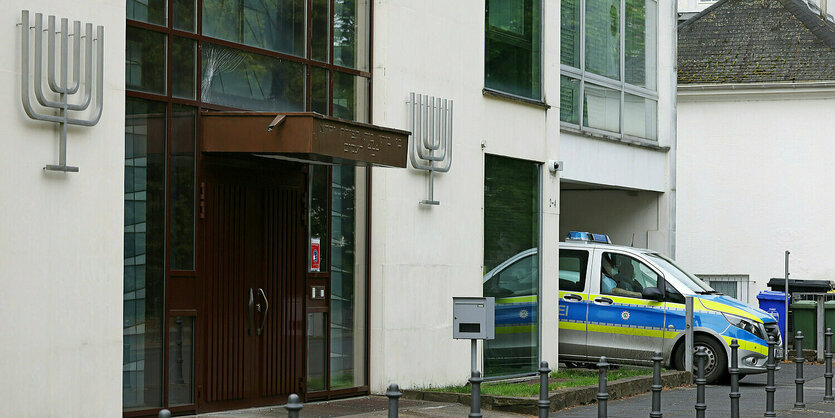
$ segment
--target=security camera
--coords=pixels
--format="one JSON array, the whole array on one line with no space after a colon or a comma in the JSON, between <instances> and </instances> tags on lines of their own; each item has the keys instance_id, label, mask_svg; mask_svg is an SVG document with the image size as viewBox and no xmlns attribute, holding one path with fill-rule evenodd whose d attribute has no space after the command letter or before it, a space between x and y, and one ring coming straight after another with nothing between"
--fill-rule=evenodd
<instances>
[{"instance_id":1,"label":"security camera","mask_svg":"<svg viewBox=\"0 0 835 418\"><path fill-rule=\"evenodd\" d=\"M549 160L547 164L548 168L551 173L555 173L559 171L563 171L563 162L561 161L553 160Z\"/></svg>"}]
</instances>

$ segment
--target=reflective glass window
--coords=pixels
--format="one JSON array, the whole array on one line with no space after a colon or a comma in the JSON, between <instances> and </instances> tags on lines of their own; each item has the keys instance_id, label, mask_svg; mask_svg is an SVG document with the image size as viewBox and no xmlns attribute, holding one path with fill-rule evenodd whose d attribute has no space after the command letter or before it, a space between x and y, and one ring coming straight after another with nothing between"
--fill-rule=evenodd
<instances>
[{"instance_id":1,"label":"reflective glass window","mask_svg":"<svg viewBox=\"0 0 835 418\"><path fill-rule=\"evenodd\" d=\"M616 90L597 86L589 83L584 83L583 112L583 126L604 130L616 132L620 132L620 116L621 92Z\"/></svg>"},{"instance_id":2,"label":"reflective glass window","mask_svg":"<svg viewBox=\"0 0 835 418\"><path fill-rule=\"evenodd\" d=\"M624 100L624 133L630 135L654 140L657 139L657 101L626 93L625 93Z\"/></svg>"},{"instance_id":3,"label":"reflective glass window","mask_svg":"<svg viewBox=\"0 0 835 418\"><path fill-rule=\"evenodd\" d=\"M585 5L585 70L603 76L616 80L620 80L620 0L586 0Z\"/></svg>"},{"instance_id":4,"label":"reflective glass window","mask_svg":"<svg viewBox=\"0 0 835 418\"><path fill-rule=\"evenodd\" d=\"M350 75L346 73L334 72L333 91L333 116L339 118L361 122L368 122L368 79L364 77Z\"/></svg>"},{"instance_id":5,"label":"reflective glass window","mask_svg":"<svg viewBox=\"0 0 835 418\"><path fill-rule=\"evenodd\" d=\"M355 387L366 384L365 368L366 300L367 277L365 261L366 257L367 171L364 167L344 166L339 165L332 168L331 252L330 343L330 389L335 389Z\"/></svg>"},{"instance_id":6,"label":"reflective glass window","mask_svg":"<svg viewBox=\"0 0 835 418\"><path fill-rule=\"evenodd\" d=\"M123 377L123 408L127 410L161 407L163 400L163 341L165 250L165 174L166 139L166 104L127 97L125 120L125 202L124 250Z\"/></svg>"},{"instance_id":7,"label":"reflective glass window","mask_svg":"<svg viewBox=\"0 0 835 418\"><path fill-rule=\"evenodd\" d=\"M564 122L575 124L579 124L579 108L580 86L580 80L575 79L564 76L561 76L560 85L560 120Z\"/></svg>"},{"instance_id":8,"label":"reflective glass window","mask_svg":"<svg viewBox=\"0 0 835 418\"><path fill-rule=\"evenodd\" d=\"M171 122L171 153L170 160L171 194L170 251L170 269L175 270L195 270L195 226L196 164L195 156L196 138L196 109L192 107L174 104Z\"/></svg>"},{"instance_id":9,"label":"reflective glass window","mask_svg":"<svg viewBox=\"0 0 835 418\"><path fill-rule=\"evenodd\" d=\"M196 55L197 45L196 41L190 39L174 36L172 46L172 93L174 97L190 99L195 99L196 93Z\"/></svg>"},{"instance_id":10,"label":"reflective glass window","mask_svg":"<svg viewBox=\"0 0 835 418\"><path fill-rule=\"evenodd\" d=\"M197 9L196 4L196 0L169 0L172 2L173 12L173 28L194 33L196 30L196 13Z\"/></svg>"},{"instance_id":11,"label":"reflective glass window","mask_svg":"<svg viewBox=\"0 0 835 418\"><path fill-rule=\"evenodd\" d=\"M300 56L304 56L306 49L306 27L307 17L305 0L203 0L202 33L207 36L273 51Z\"/></svg>"},{"instance_id":12,"label":"reflective glass window","mask_svg":"<svg viewBox=\"0 0 835 418\"><path fill-rule=\"evenodd\" d=\"M308 255L308 271L328 272L329 239L328 234L328 229L330 218L330 214L328 210L329 176L328 166L316 164L309 165L309 188L308 192L309 200L308 206L309 210L309 243L311 251ZM318 244L319 267L314 269L312 261L314 244Z\"/></svg>"},{"instance_id":13,"label":"reflective glass window","mask_svg":"<svg viewBox=\"0 0 835 418\"><path fill-rule=\"evenodd\" d=\"M370 0L333 0L334 13L333 30L333 64L361 70L368 70L369 52L369 28Z\"/></svg>"},{"instance_id":14,"label":"reflective glass window","mask_svg":"<svg viewBox=\"0 0 835 418\"><path fill-rule=\"evenodd\" d=\"M323 62L328 62L329 57L330 27L330 0L312 0L311 21L311 59Z\"/></svg>"},{"instance_id":15,"label":"reflective glass window","mask_svg":"<svg viewBox=\"0 0 835 418\"><path fill-rule=\"evenodd\" d=\"M487 0L486 15L485 50L485 86L499 91L537 100L541 99L541 5L539 0L521 0L517 1L495 0Z\"/></svg>"},{"instance_id":16,"label":"reflective glass window","mask_svg":"<svg viewBox=\"0 0 835 418\"><path fill-rule=\"evenodd\" d=\"M201 89L202 101L232 107L253 110L288 111L305 111L305 66L300 63L246 52L205 42L202 49L202 68Z\"/></svg>"},{"instance_id":17,"label":"reflective glass window","mask_svg":"<svg viewBox=\"0 0 835 418\"><path fill-rule=\"evenodd\" d=\"M655 1L651 0L625 0L625 8L625 77L625 81L630 84L654 90L656 86L656 57L657 41L656 37L657 9Z\"/></svg>"},{"instance_id":18,"label":"reflective glass window","mask_svg":"<svg viewBox=\"0 0 835 418\"><path fill-rule=\"evenodd\" d=\"M328 79L329 71L323 68L312 66L310 67L311 89L311 111L325 115L329 115L328 97L329 83Z\"/></svg>"},{"instance_id":19,"label":"reflective glass window","mask_svg":"<svg viewBox=\"0 0 835 418\"><path fill-rule=\"evenodd\" d=\"M561 0L561 18L560 23L561 27L560 38L560 50L561 64L571 66L576 68L580 68L580 27L581 23L580 16L580 12L581 0Z\"/></svg>"},{"instance_id":20,"label":"reflective glass window","mask_svg":"<svg viewBox=\"0 0 835 418\"><path fill-rule=\"evenodd\" d=\"M532 162L487 154L485 158L484 199L484 268L487 280L483 288L483 296L496 297L496 339L484 341L484 364L485 376L496 376L532 372L538 368L538 323L539 263L536 255L539 245L539 164Z\"/></svg>"},{"instance_id":21,"label":"reflective glass window","mask_svg":"<svg viewBox=\"0 0 835 418\"><path fill-rule=\"evenodd\" d=\"M166 94L166 52L167 48L166 35L159 33L128 26L126 30L126 46L125 83L127 89L160 94Z\"/></svg>"},{"instance_id":22,"label":"reflective glass window","mask_svg":"<svg viewBox=\"0 0 835 418\"><path fill-rule=\"evenodd\" d=\"M126 0L126 13L127 19L135 20L165 26L167 23L167 17L166 0Z\"/></svg>"},{"instance_id":23,"label":"reflective glass window","mask_svg":"<svg viewBox=\"0 0 835 418\"><path fill-rule=\"evenodd\" d=\"M194 385L194 365L195 317L174 316L169 319L168 348L169 355L168 364L169 372L168 385L169 397L168 402L169 406L185 405L194 403L193 391Z\"/></svg>"}]
</instances>

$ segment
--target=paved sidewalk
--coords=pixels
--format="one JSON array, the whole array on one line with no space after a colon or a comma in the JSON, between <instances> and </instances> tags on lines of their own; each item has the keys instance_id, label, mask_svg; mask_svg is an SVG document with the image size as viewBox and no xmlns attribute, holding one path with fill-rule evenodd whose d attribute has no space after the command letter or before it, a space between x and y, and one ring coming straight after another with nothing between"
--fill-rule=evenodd
<instances>
[{"instance_id":1,"label":"paved sidewalk","mask_svg":"<svg viewBox=\"0 0 835 418\"><path fill-rule=\"evenodd\" d=\"M331 401L307 403L299 415L303 417L387 417L388 399L382 396L365 396L362 397ZM467 417L470 407L455 403L443 403L400 399L399 404L399 416L404 417ZM286 417L288 412L282 407L270 407L231 411L211 414L199 415L203 417L224 417L249 418ZM482 414L486 418L524 417L526 415L482 410Z\"/></svg>"},{"instance_id":2,"label":"paved sidewalk","mask_svg":"<svg viewBox=\"0 0 835 418\"><path fill-rule=\"evenodd\" d=\"M778 416L807 417L816 417L835 416L835 403L824 403L822 400L824 392L824 366L820 364L804 364L804 375L806 382L804 386L804 400L807 406L805 410L794 410L795 392L794 380L796 372L795 363L781 363L781 369L776 374L775 410ZM742 417L762 417L765 411L766 386L766 374L746 376L740 383L740 411ZM662 413L666 416L693 416L695 412L696 389L695 385L685 388L670 389L662 391ZM644 394L633 397L608 402L608 412L610 417L623 417L634 418L638 416L648 416L651 409L651 394ZM706 417L730 417L730 386L726 385L706 385ZM597 404L592 404L563 410L552 413L551 417L597 417Z\"/></svg>"}]
</instances>

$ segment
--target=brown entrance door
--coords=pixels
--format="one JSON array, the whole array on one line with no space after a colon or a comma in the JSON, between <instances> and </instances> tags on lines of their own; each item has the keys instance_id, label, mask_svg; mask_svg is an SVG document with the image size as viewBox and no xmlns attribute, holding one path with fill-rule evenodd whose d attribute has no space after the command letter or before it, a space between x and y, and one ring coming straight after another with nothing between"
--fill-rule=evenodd
<instances>
[{"instance_id":1,"label":"brown entrance door","mask_svg":"<svg viewBox=\"0 0 835 418\"><path fill-rule=\"evenodd\" d=\"M207 411L272 404L283 401L291 392L300 393L302 388L304 335L304 253L304 229L305 169L303 165L258 158L252 160L205 157L202 164L201 211L202 217L201 276L203 280L202 339L198 351L203 367L203 381L199 393L199 411Z\"/></svg>"}]
</instances>

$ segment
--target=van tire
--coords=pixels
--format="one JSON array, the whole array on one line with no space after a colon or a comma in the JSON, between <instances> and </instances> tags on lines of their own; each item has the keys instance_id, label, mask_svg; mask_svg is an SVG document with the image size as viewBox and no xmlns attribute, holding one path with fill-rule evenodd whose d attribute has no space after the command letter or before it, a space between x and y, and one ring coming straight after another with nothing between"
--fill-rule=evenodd
<instances>
[{"instance_id":1,"label":"van tire","mask_svg":"<svg viewBox=\"0 0 835 418\"><path fill-rule=\"evenodd\" d=\"M704 347L708 355L705 367L705 378L708 384L712 384L723 380L727 375L727 357L723 346L718 343L714 338L701 334L695 334L694 349L698 349L698 347ZM684 364L685 362L684 357L685 345L683 340L677 349L674 358L674 367L679 370L685 370ZM696 374L697 360L694 355L693 373L695 377Z\"/></svg>"}]
</instances>

